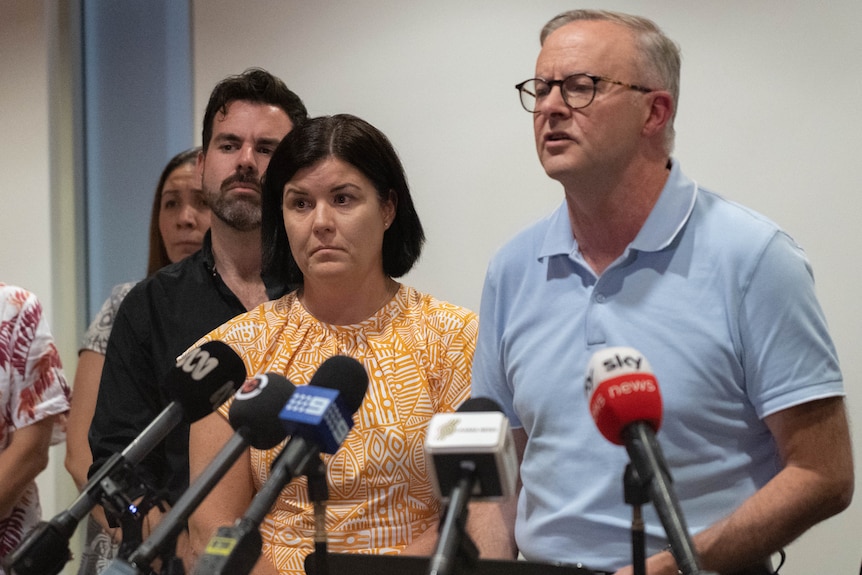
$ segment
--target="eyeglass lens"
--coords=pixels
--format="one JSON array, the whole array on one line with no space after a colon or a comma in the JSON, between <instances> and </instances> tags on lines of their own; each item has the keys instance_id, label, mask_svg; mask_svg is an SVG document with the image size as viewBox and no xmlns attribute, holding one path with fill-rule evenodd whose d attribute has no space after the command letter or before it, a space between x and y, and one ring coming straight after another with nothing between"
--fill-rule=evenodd
<instances>
[{"instance_id":1,"label":"eyeglass lens","mask_svg":"<svg viewBox=\"0 0 862 575\"><path fill-rule=\"evenodd\" d=\"M559 84L564 102L570 107L575 109L584 107L590 104L594 98L596 85L594 80L590 76L579 74L560 80L547 82L540 79L532 79L524 83L519 89L522 106L529 112L534 112L541 101L550 94L551 88Z\"/></svg>"}]
</instances>

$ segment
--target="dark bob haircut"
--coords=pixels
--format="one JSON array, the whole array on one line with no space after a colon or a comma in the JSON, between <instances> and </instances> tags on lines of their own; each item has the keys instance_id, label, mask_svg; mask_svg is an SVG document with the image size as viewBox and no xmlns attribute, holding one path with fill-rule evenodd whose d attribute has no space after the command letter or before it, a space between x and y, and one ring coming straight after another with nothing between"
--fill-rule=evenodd
<instances>
[{"instance_id":1,"label":"dark bob haircut","mask_svg":"<svg viewBox=\"0 0 862 575\"><path fill-rule=\"evenodd\" d=\"M306 108L300 97L290 90L281 79L260 68L249 68L241 74L227 77L218 83L211 93L204 115L202 133L202 148L206 154L212 135L214 117L219 112L226 113L229 104L235 101L244 101L277 106L285 112L295 127L307 119L308 115Z\"/></svg>"},{"instance_id":2,"label":"dark bob haircut","mask_svg":"<svg viewBox=\"0 0 862 575\"><path fill-rule=\"evenodd\" d=\"M400 277L408 272L419 258L424 240L424 232L412 200L403 167L393 146L384 134L366 121L348 114L313 118L298 126L288 133L273 153L263 180L262 219L263 272L294 286L303 284L303 276L293 257L284 226L282 207L284 186L300 171L330 157L346 162L361 172L374 186L382 203L388 200L391 193L396 204L395 218L384 234L382 249L383 272L390 277Z\"/></svg>"}]
</instances>

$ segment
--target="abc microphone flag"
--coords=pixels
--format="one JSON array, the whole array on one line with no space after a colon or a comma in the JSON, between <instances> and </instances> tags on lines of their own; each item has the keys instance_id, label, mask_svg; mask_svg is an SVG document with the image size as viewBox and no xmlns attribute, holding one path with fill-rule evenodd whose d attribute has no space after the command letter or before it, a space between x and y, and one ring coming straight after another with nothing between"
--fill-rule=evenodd
<instances>
[{"instance_id":1,"label":"abc microphone flag","mask_svg":"<svg viewBox=\"0 0 862 575\"><path fill-rule=\"evenodd\" d=\"M132 470L183 421L193 422L206 416L220 406L245 380L246 372L242 359L226 344L220 341L210 341L179 357L175 365L167 374L164 386L171 401L147 427L121 452L115 453L92 475L76 500L65 510L47 522L43 521L27 534L19 546L5 560L9 572L19 575L53 575L60 572L71 557L67 546L79 522L98 504L121 509L120 505L114 503L115 499L125 502L127 498L120 490L111 498L103 485L107 481L126 476Z\"/></svg>"}]
</instances>

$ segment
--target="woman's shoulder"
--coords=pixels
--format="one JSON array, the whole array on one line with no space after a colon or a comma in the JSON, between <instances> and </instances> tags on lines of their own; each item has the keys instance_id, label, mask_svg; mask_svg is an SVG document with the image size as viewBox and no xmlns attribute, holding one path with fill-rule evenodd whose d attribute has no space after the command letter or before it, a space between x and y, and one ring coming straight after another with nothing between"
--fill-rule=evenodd
<instances>
[{"instance_id":1,"label":"woman's shoulder","mask_svg":"<svg viewBox=\"0 0 862 575\"><path fill-rule=\"evenodd\" d=\"M301 310L294 291L280 298L265 302L248 311L238 315L216 328L209 334L208 339L216 339L224 341L229 344L247 342L257 338L268 332L281 329L286 321L290 321Z\"/></svg>"},{"instance_id":2,"label":"woman's shoulder","mask_svg":"<svg viewBox=\"0 0 862 575\"><path fill-rule=\"evenodd\" d=\"M479 318L475 312L465 307L439 299L433 295L422 292L410 286L403 286L402 290L406 309L431 320L435 320L452 324L460 324L464 325L476 322Z\"/></svg>"}]
</instances>

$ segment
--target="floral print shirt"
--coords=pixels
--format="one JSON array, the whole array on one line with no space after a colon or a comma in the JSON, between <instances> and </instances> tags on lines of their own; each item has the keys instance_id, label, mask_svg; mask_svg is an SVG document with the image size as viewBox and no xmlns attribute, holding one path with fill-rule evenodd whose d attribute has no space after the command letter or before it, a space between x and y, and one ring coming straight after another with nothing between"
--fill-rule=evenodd
<instances>
[{"instance_id":1,"label":"floral print shirt","mask_svg":"<svg viewBox=\"0 0 862 575\"><path fill-rule=\"evenodd\" d=\"M69 408L70 391L63 373L60 358L44 316L41 304L34 295L23 289L0 283L0 456L9 445L15 431L56 414L65 414ZM0 519L0 558L6 556L41 519L41 511L35 482L31 482L24 490L10 513ZM65 439L64 419L55 426L52 445Z\"/></svg>"}]
</instances>

